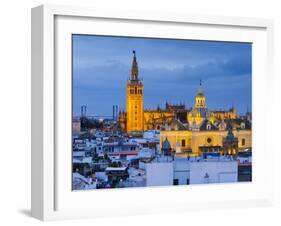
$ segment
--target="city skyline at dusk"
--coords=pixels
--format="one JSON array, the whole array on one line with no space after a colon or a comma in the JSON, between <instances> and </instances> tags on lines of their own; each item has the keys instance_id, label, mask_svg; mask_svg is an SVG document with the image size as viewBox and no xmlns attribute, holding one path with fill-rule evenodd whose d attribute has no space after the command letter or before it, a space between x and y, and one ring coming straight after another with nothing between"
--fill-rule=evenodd
<instances>
[{"instance_id":1,"label":"city skyline at dusk","mask_svg":"<svg viewBox=\"0 0 281 226\"><path fill-rule=\"evenodd\" d=\"M113 37L99 36L73 35L73 115L79 115L81 105L86 105L88 114L93 115L111 115L113 105L118 105L120 110L126 109L126 81L129 77L132 63L132 50L136 51L139 69L139 76L145 85L144 92L144 109L155 109L158 105L164 109L166 101L175 104L184 103L188 109L194 105L194 99L201 79L208 109L214 110L227 109L233 106L237 109L238 113L244 113L248 110L251 111L251 98L252 48L250 43L219 42L163 39Z\"/></svg>"},{"instance_id":2,"label":"city skyline at dusk","mask_svg":"<svg viewBox=\"0 0 281 226\"><path fill-rule=\"evenodd\" d=\"M134 38L82 35L73 35L73 108L72 131L72 190L80 190L160 186L172 186L199 184L252 182L252 115L251 110L252 52L250 43L244 43L144 38Z\"/></svg>"}]
</instances>

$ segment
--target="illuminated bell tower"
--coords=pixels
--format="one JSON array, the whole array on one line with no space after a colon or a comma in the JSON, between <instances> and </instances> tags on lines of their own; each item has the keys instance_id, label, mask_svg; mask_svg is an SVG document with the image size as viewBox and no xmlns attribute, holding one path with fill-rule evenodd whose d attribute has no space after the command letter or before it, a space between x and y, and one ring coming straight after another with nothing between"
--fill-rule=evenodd
<instances>
[{"instance_id":1,"label":"illuminated bell tower","mask_svg":"<svg viewBox=\"0 0 281 226\"><path fill-rule=\"evenodd\" d=\"M141 80L139 80L138 73L138 66L136 57L136 53L137 52L133 51L133 59L131 71L131 75L130 79L127 80L126 96L127 100L126 104L127 118L127 132L138 131L143 131L143 85Z\"/></svg>"}]
</instances>

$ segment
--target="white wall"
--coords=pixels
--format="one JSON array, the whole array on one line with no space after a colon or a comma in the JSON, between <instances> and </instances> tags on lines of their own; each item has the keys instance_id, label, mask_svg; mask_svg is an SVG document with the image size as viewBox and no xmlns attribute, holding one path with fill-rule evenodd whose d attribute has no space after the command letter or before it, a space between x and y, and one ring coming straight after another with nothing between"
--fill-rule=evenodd
<instances>
[{"instance_id":1,"label":"white wall","mask_svg":"<svg viewBox=\"0 0 281 226\"><path fill-rule=\"evenodd\" d=\"M146 164L146 186L164 186L173 185L173 163L171 162L155 162Z\"/></svg>"},{"instance_id":2,"label":"white wall","mask_svg":"<svg viewBox=\"0 0 281 226\"><path fill-rule=\"evenodd\" d=\"M15 161L13 165L3 157L1 162L0 211L0 225L37 225L42 223L29 217L30 199L30 83L30 8L43 3L70 4L77 4L95 7L142 10L163 11L179 12L197 14L224 15L271 18L275 19L275 57L276 82L275 99L274 114L277 116L281 115L280 106L280 100L281 72L280 67L281 57L280 53L281 47L281 17L279 1L269 0L256 1L252 0L235 0L230 1L220 0L205 1L201 0L171 0L167 1L161 0L105 0L101 1L91 0L58 0L54 1L48 0L7 0L1 2L0 13L0 26L1 30L0 41L0 101L1 105L0 116L2 120L0 133L1 141L1 152L9 150L10 157ZM205 212L197 211L186 213L139 216L77 221L71 221L51 223L51 225L94 225L131 225L133 221L135 225L155 224L160 225L171 225L182 224L188 220L188 224L217 225L236 225L243 224L254 225L263 222L268 225L280 225L280 190L281 166L280 162L281 156L279 151L275 153L275 170L277 203L276 207L249 209L227 210L220 210ZM267 124L271 132L272 140L271 148L278 147L278 139L281 120L274 118ZM214 219L214 215L219 216Z\"/></svg>"},{"instance_id":3,"label":"white wall","mask_svg":"<svg viewBox=\"0 0 281 226\"><path fill-rule=\"evenodd\" d=\"M187 179L190 179L190 162L188 162L186 158L176 158L174 162L174 179L178 179L179 183L179 185L186 185L187 183Z\"/></svg>"},{"instance_id":4,"label":"white wall","mask_svg":"<svg viewBox=\"0 0 281 226\"><path fill-rule=\"evenodd\" d=\"M235 182L237 181L238 167L238 165L236 161L231 161L226 162L218 161L216 162L191 162L190 165L190 184L195 184L214 183ZM209 177L206 181L205 177L206 173Z\"/></svg>"}]
</instances>

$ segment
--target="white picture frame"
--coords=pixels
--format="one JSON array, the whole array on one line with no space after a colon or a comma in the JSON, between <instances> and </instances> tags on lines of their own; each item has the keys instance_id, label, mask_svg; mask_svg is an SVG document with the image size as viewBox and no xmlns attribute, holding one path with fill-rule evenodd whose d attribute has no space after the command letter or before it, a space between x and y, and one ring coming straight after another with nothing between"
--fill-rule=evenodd
<instances>
[{"instance_id":1,"label":"white picture frame","mask_svg":"<svg viewBox=\"0 0 281 226\"><path fill-rule=\"evenodd\" d=\"M271 20L247 18L212 16L186 15L166 13L140 12L108 10L66 6L44 5L32 9L32 187L32 196L31 209L32 216L42 220L50 220L76 218L81 218L180 211L203 209L271 205L273 201L273 179L266 174L273 170L272 161L273 151L267 135L268 127L266 123L268 116L265 110L272 103L267 99L273 91L273 24ZM252 42L254 46L253 55L253 146L256 150L253 166L253 182L240 184L223 184L191 186L145 188L99 191L75 192L71 191L71 171L66 175L71 166L71 151L68 140L71 133L71 119L69 110L71 106L71 76L69 40L69 33L82 33L126 36L161 37L213 40L240 41ZM107 205L111 202L119 205Z\"/></svg>"}]
</instances>

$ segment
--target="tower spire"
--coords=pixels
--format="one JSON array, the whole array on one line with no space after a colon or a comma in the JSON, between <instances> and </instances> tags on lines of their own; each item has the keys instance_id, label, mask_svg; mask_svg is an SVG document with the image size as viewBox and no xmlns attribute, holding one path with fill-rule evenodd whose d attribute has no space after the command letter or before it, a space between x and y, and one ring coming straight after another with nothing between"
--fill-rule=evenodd
<instances>
[{"instance_id":1,"label":"tower spire","mask_svg":"<svg viewBox=\"0 0 281 226\"><path fill-rule=\"evenodd\" d=\"M136 51L134 50L133 50L133 59L131 71L131 80L135 81L138 80L138 67L136 55Z\"/></svg>"},{"instance_id":2,"label":"tower spire","mask_svg":"<svg viewBox=\"0 0 281 226\"><path fill-rule=\"evenodd\" d=\"M200 81L197 95L203 95L202 82L201 78Z\"/></svg>"}]
</instances>

